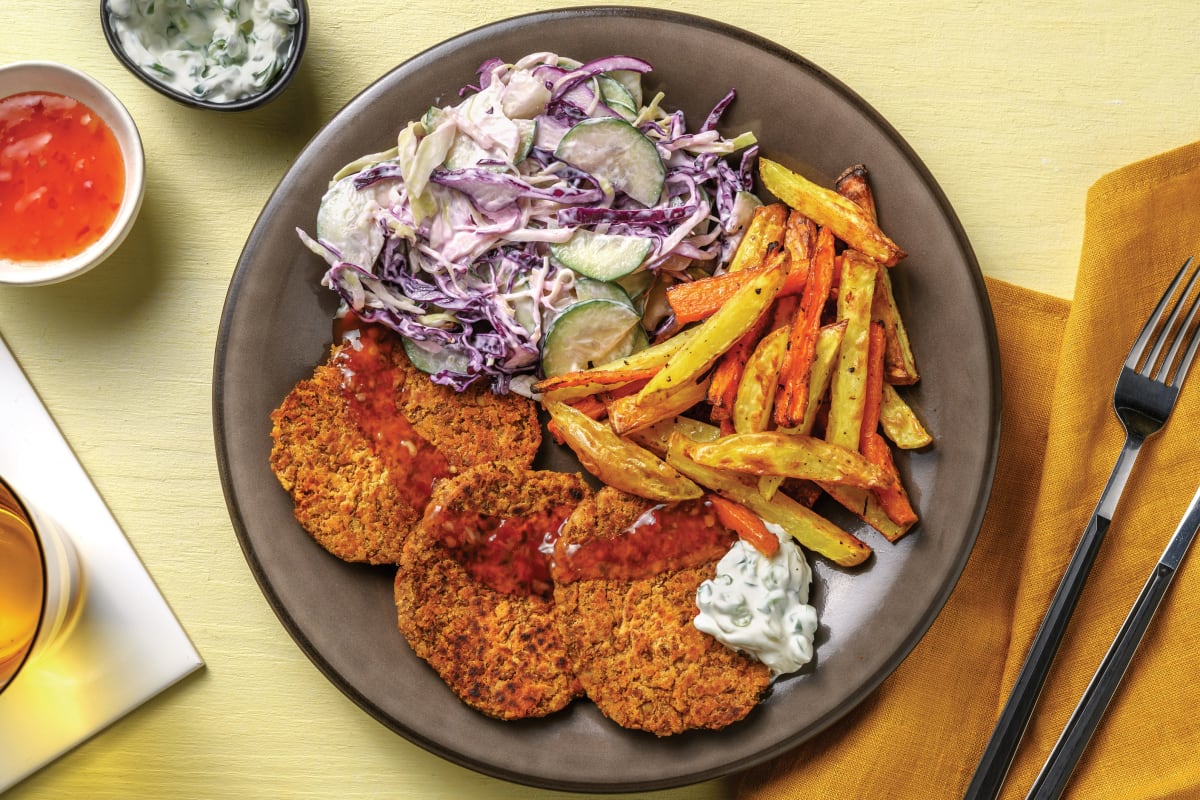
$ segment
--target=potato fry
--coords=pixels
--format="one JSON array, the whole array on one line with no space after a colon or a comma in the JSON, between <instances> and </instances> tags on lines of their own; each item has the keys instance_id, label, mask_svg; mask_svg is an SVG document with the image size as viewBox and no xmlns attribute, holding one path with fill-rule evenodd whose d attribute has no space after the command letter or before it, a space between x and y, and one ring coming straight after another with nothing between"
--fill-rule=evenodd
<instances>
[{"instance_id":1,"label":"potato fry","mask_svg":"<svg viewBox=\"0 0 1200 800\"><path fill-rule=\"evenodd\" d=\"M886 361L888 382L903 385L916 383L919 379L909 339L895 300L889 269L883 268L878 270L877 284L873 301L872 316L884 323L887 335ZM865 166L858 164L847 169L835 182L835 191L861 207L873 222L877 222L876 209Z\"/></svg>"},{"instance_id":2,"label":"potato fry","mask_svg":"<svg viewBox=\"0 0 1200 800\"><path fill-rule=\"evenodd\" d=\"M821 488L846 508L880 533L891 542L897 541L911 528L911 524L899 524L893 521L884 510L878 498L870 491L854 487L820 483Z\"/></svg>"},{"instance_id":3,"label":"potato fry","mask_svg":"<svg viewBox=\"0 0 1200 800\"><path fill-rule=\"evenodd\" d=\"M809 395L813 398L821 398L828 392L847 326L847 322L843 320L823 327L819 330L810 379ZM803 419L797 427L786 429L791 432L809 435L814 429L820 404L814 402L807 405Z\"/></svg>"},{"instance_id":4,"label":"potato fry","mask_svg":"<svg viewBox=\"0 0 1200 800\"><path fill-rule=\"evenodd\" d=\"M774 416L779 427L794 427L805 416L809 400L810 373L815 355L816 339L823 310L828 299L832 282L834 263L834 241L832 233L827 227L819 230L808 267L809 273L801 303L801 310L792 325L786 355L780 373L781 384Z\"/></svg>"},{"instance_id":5,"label":"potato fry","mask_svg":"<svg viewBox=\"0 0 1200 800\"><path fill-rule=\"evenodd\" d=\"M599 420L605 418L607 414L607 407L598 399L592 395L570 403L572 407L594 420ZM565 442L557 423L551 418L546 425L546 430L560 446Z\"/></svg>"},{"instance_id":6,"label":"potato fry","mask_svg":"<svg viewBox=\"0 0 1200 800\"><path fill-rule=\"evenodd\" d=\"M885 327L887 348L885 352L886 378L888 383L900 385L910 385L919 382L919 377L910 341L895 298L889 271L881 267L878 271L876 288L872 306L872 315L883 322Z\"/></svg>"},{"instance_id":7,"label":"potato fry","mask_svg":"<svg viewBox=\"0 0 1200 800\"><path fill-rule=\"evenodd\" d=\"M584 467L604 483L632 494L649 499L667 502L698 498L704 493L694 482L651 452L617 435L608 424L592 419L582 412L563 403L550 401L544 404L565 442L575 453Z\"/></svg>"},{"instance_id":8,"label":"potato fry","mask_svg":"<svg viewBox=\"0 0 1200 800\"><path fill-rule=\"evenodd\" d=\"M779 538L768 530L761 519L746 507L713 493L709 493L706 497L716 512L719 521L768 558L779 551Z\"/></svg>"},{"instance_id":9,"label":"potato fry","mask_svg":"<svg viewBox=\"0 0 1200 800\"><path fill-rule=\"evenodd\" d=\"M672 434L677 432L695 442L703 442L714 441L720 437L720 431L717 427L690 417L678 416L673 419L663 420L630 433L627 437L659 456L665 459Z\"/></svg>"},{"instance_id":10,"label":"potato fry","mask_svg":"<svg viewBox=\"0 0 1200 800\"><path fill-rule=\"evenodd\" d=\"M769 501L760 495L754 481L743 476L698 464L686 456L682 450L689 442L683 434L674 432L669 442L667 462L699 484L731 500L747 507L767 523L779 526L803 546L826 557L840 565L850 567L863 563L871 555L872 549L868 545L815 512L779 492Z\"/></svg>"},{"instance_id":11,"label":"potato fry","mask_svg":"<svg viewBox=\"0 0 1200 800\"><path fill-rule=\"evenodd\" d=\"M784 246L789 260L792 264L795 271L802 273L806 272L803 268L811 259L817 245L818 227L809 217L794 209L790 209L785 227Z\"/></svg>"},{"instance_id":12,"label":"potato fry","mask_svg":"<svg viewBox=\"0 0 1200 800\"><path fill-rule=\"evenodd\" d=\"M706 370L744 334L767 310L774 299L786 275L785 264L765 269L737 292L729 302L696 328L696 332L680 350L670 357L665 367L652 378L639 394L647 399L674 386L692 382Z\"/></svg>"},{"instance_id":13,"label":"potato fry","mask_svg":"<svg viewBox=\"0 0 1200 800\"><path fill-rule=\"evenodd\" d=\"M714 442L690 444L684 447L684 453L700 465L754 475L775 475L868 489L889 487L893 482L893 476L858 452L813 437L772 432L760 432L722 437Z\"/></svg>"},{"instance_id":14,"label":"potato fry","mask_svg":"<svg viewBox=\"0 0 1200 800\"><path fill-rule=\"evenodd\" d=\"M744 234L727 266L727 271L733 273L758 267L766 266L778 259L783 250L785 226L789 210L782 202L756 207Z\"/></svg>"},{"instance_id":15,"label":"potato fry","mask_svg":"<svg viewBox=\"0 0 1200 800\"><path fill-rule=\"evenodd\" d=\"M880 418L881 428L886 436L900 449L919 449L932 443L933 437L923 425L914 411L893 386L885 382L881 399Z\"/></svg>"},{"instance_id":16,"label":"potato fry","mask_svg":"<svg viewBox=\"0 0 1200 800\"><path fill-rule=\"evenodd\" d=\"M666 419L673 418L705 400L709 389L709 378L703 377L699 380L682 384L652 395L644 395L640 392L617 398L608 403L609 422L615 433L623 436Z\"/></svg>"},{"instance_id":17,"label":"potato fry","mask_svg":"<svg viewBox=\"0 0 1200 800\"><path fill-rule=\"evenodd\" d=\"M846 327L845 320L822 327L818 333L814 357L810 373L809 398L822 398L829 389L834 364L837 358ZM805 415L798 426L779 428L781 432L810 435L814 429L820 404L816 402L806 403ZM770 499L785 479L781 476L765 475L759 479L759 491L766 499Z\"/></svg>"},{"instance_id":18,"label":"potato fry","mask_svg":"<svg viewBox=\"0 0 1200 800\"><path fill-rule=\"evenodd\" d=\"M857 204L833 191L817 185L774 161L759 157L759 172L765 186L776 197L822 226L829 227L835 235L849 246L890 267L899 262L905 254L874 222Z\"/></svg>"},{"instance_id":19,"label":"potato fry","mask_svg":"<svg viewBox=\"0 0 1200 800\"><path fill-rule=\"evenodd\" d=\"M770 421L778 384L779 371L783 362L788 340L789 329L784 327L776 329L762 338L748 359L737 388L732 414L733 428L738 433L749 433L766 430Z\"/></svg>"},{"instance_id":20,"label":"potato fry","mask_svg":"<svg viewBox=\"0 0 1200 800\"><path fill-rule=\"evenodd\" d=\"M872 260L855 251L846 251L843 255L842 281L838 299L838 318L846 320L847 326L831 382L829 419L826 432L826 439L849 449L858 450L865 399L865 387L869 346L870 312L877 268Z\"/></svg>"}]
</instances>

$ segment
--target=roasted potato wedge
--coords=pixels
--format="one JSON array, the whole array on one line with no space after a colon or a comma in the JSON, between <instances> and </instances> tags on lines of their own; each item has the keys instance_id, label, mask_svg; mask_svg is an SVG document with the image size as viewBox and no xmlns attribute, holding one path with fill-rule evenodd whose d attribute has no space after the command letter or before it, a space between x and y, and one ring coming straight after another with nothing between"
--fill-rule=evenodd
<instances>
[{"instance_id":1,"label":"roasted potato wedge","mask_svg":"<svg viewBox=\"0 0 1200 800\"><path fill-rule=\"evenodd\" d=\"M891 542L897 541L912 527L912 523L898 524L889 517L880 502L872 492L861 488L824 483L820 483L821 488L848 510L879 532Z\"/></svg>"},{"instance_id":2,"label":"roasted potato wedge","mask_svg":"<svg viewBox=\"0 0 1200 800\"><path fill-rule=\"evenodd\" d=\"M783 265L763 269L755 278L739 290L730 301L709 318L695 328L695 333L668 361L665 367L649 381L639 394L648 399L673 387L694 381L745 334L768 309L786 277L786 270Z\"/></svg>"},{"instance_id":3,"label":"roasted potato wedge","mask_svg":"<svg viewBox=\"0 0 1200 800\"><path fill-rule=\"evenodd\" d=\"M893 476L858 452L813 437L775 432L760 432L725 436L713 442L689 444L684 447L684 453L700 465L754 475L774 475L870 489L885 488L893 484Z\"/></svg>"},{"instance_id":4,"label":"roasted potato wedge","mask_svg":"<svg viewBox=\"0 0 1200 800\"><path fill-rule=\"evenodd\" d=\"M748 508L769 524L778 525L803 546L828 558L840 565L850 567L863 563L872 552L868 545L815 512L781 493L776 493L769 501L760 494L755 481L737 474L700 465L685 455L684 450L689 441L682 433L674 432L669 442L667 462L699 484Z\"/></svg>"},{"instance_id":5,"label":"roasted potato wedge","mask_svg":"<svg viewBox=\"0 0 1200 800\"><path fill-rule=\"evenodd\" d=\"M737 390L732 412L733 429L739 433L749 433L766 430L770 421L775 397L779 381L779 372L785 354L788 341L788 328L778 328L762 338L746 362Z\"/></svg>"},{"instance_id":6,"label":"roasted potato wedge","mask_svg":"<svg viewBox=\"0 0 1200 800\"><path fill-rule=\"evenodd\" d=\"M618 436L624 436L664 420L673 418L705 400L709 392L709 378L703 377L699 380L681 384L659 393L645 396L640 392L615 399L607 405L610 425Z\"/></svg>"},{"instance_id":7,"label":"roasted potato wedge","mask_svg":"<svg viewBox=\"0 0 1200 800\"><path fill-rule=\"evenodd\" d=\"M894 387L885 383L883 389L881 400L880 419L881 428L886 436L900 449L919 449L932 443L933 437L920 421L915 412Z\"/></svg>"},{"instance_id":8,"label":"roasted potato wedge","mask_svg":"<svg viewBox=\"0 0 1200 800\"><path fill-rule=\"evenodd\" d=\"M789 210L782 202L760 206L754 210L751 220L727 267L727 272L735 272L770 265L779 258L784 246L785 226Z\"/></svg>"},{"instance_id":9,"label":"roasted potato wedge","mask_svg":"<svg viewBox=\"0 0 1200 800\"><path fill-rule=\"evenodd\" d=\"M822 226L828 226L836 236L852 248L887 266L893 266L905 256L904 251L882 231L869 215L856 203L831 190L818 185L776 162L765 158L759 158L759 173L767 189L777 198Z\"/></svg>"},{"instance_id":10,"label":"roasted potato wedge","mask_svg":"<svg viewBox=\"0 0 1200 800\"><path fill-rule=\"evenodd\" d=\"M703 490L691 480L650 451L617 435L607 423L595 420L564 403L549 401L544 404L564 441L573 451L587 470L605 483L623 491L652 500L670 502L697 498L703 496Z\"/></svg>"},{"instance_id":11,"label":"roasted potato wedge","mask_svg":"<svg viewBox=\"0 0 1200 800\"><path fill-rule=\"evenodd\" d=\"M871 320L871 304L874 292L877 267L872 260L854 251L846 251L843 257L842 277L838 300L838 319L846 321L847 325L832 378L830 390L830 408L826 439L849 449L858 451L864 409Z\"/></svg>"},{"instance_id":12,"label":"roasted potato wedge","mask_svg":"<svg viewBox=\"0 0 1200 800\"><path fill-rule=\"evenodd\" d=\"M666 457L671 436L677 432L695 442L705 442L717 440L721 434L719 428L690 417L679 416L673 419L660 421L652 425L637 430L629 434L629 438L662 458Z\"/></svg>"}]
</instances>

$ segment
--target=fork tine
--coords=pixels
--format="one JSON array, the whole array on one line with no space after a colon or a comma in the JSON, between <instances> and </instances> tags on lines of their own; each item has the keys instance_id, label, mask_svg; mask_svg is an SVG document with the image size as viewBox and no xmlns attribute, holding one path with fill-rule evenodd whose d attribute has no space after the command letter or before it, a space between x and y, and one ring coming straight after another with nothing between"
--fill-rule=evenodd
<instances>
[{"instance_id":1,"label":"fork tine","mask_svg":"<svg viewBox=\"0 0 1200 800\"><path fill-rule=\"evenodd\" d=\"M1148 320L1134 343L1126 360L1124 366L1132 370L1136 371L1148 344L1153 334L1157 329L1167 308L1187 273L1194 259L1189 257L1184 263L1177 274L1163 294ZM1155 352L1147 359L1147 363L1153 364L1157 357L1157 351L1161 349L1161 338ZM1171 327L1169 322L1166 328Z\"/></svg>"},{"instance_id":2,"label":"fork tine","mask_svg":"<svg viewBox=\"0 0 1200 800\"><path fill-rule=\"evenodd\" d=\"M1177 387L1181 386L1200 346L1200 326L1192 334L1187 348L1179 365L1178 370L1170 384ZM1189 326L1200 308L1200 296L1194 302L1184 330ZM1181 332L1180 340L1172 350L1172 354L1178 348L1183 337Z\"/></svg>"},{"instance_id":3,"label":"fork tine","mask_svg":"<svg viewBox=\"0 0 1200 800\"><path fill-rule=\"evenodd\" d=\"M1196 270L1178 298L1170 318L1163 327L1153 353L1147 361L1145 368L1146 372L1150 371L1166 341L1173 336L1172 346L1154 376L1154 380L1165 383L1171 383L1169 377L1177 355L1197 312L1197 300L1192 301L1185 319L1176 330L1175 323L1190 296L1200 274L1200 270Z\"/></svg>"}]
</instances>

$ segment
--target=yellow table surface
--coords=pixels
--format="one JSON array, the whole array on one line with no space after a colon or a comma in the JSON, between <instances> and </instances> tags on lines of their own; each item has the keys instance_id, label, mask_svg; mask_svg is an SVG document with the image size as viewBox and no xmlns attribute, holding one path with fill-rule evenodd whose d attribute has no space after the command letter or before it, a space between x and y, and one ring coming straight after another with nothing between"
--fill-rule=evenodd
<instances>
[{"instance_id":1,"label":"yellow table surface","mask_svg":"<svg viewBox=\"0 0 1200 800\"><path fill-rule=\"evenodd\" d=\"M503 4L440 0L310 0L313 27L300 74L283 98L257 112L225 116L189 111L146 88L119 65L104 45L96 0L5 0L0 7L0 62L49 59L80 67L113 89L139 123L149 164L145 203L137 226L118 253L94 272L64 284L38 288L0 287L0 330L209 666L12 790L13 800L40 798L467 797L558 797L487 778L434 757L390 732L350 702L312 666L279 624L246 566L225 508L214 454L210 387L216 330L228 283L247 234L273 187L311 135L357 92L400 62L448 37L493 20L554 6L516 0ZM1192 2L909 2L806 0L798 2L693 3L688 10L748 29L794 50L843 80L888 118L924 160L960 216L985 273L1068 298L1073 293L1087 186L1115 167L1193 141L1200 133L1194 104L1200 80L1193 43L1200 28L1200 5ZM729 797L732 783L718 780L657 797Z\"/></svg>"}]
</instances>

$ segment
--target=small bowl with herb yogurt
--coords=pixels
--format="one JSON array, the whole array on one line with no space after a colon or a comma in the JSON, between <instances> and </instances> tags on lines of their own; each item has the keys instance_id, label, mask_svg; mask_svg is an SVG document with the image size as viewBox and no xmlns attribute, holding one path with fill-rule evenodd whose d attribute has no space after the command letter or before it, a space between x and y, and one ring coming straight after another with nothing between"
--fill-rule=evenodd
<instances>
[{"instance_id":1,"label":"small bowl with herb yogurt","mask_svg":"<svg viewBox=\"0 0 1200 800\"><path fill-rule=\"evenodd\" d=\"M101 0L101 21L105 36L115 56L143 82L170 98L194 108L224 111L240 111L256 108L281 94L298 67L306 43L308 12L305 0Z\"/></svg>"}]
</instances>

